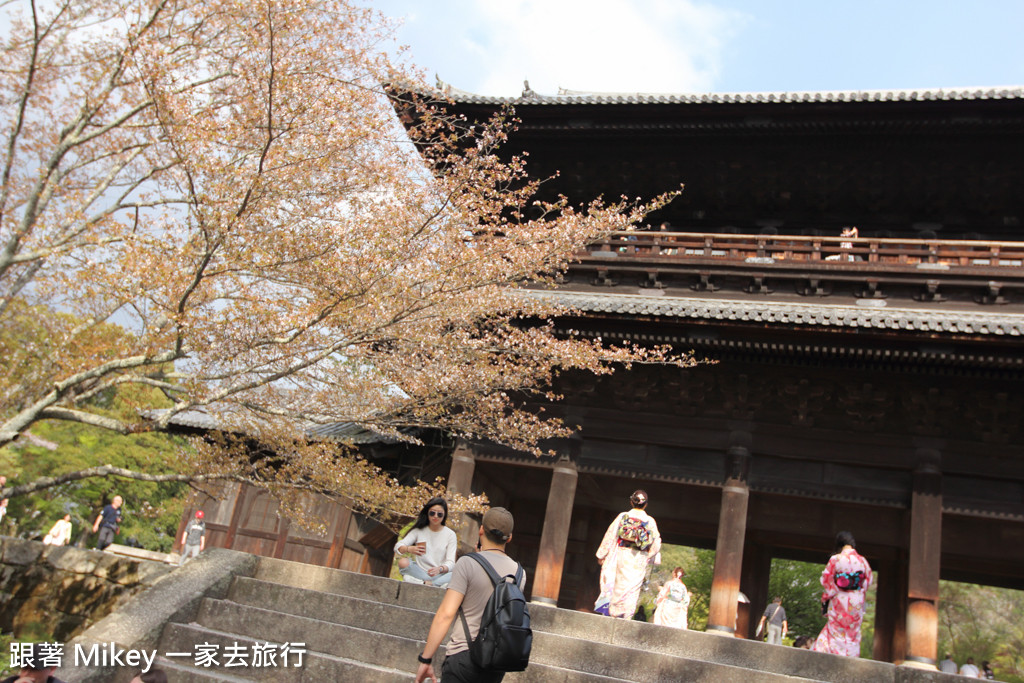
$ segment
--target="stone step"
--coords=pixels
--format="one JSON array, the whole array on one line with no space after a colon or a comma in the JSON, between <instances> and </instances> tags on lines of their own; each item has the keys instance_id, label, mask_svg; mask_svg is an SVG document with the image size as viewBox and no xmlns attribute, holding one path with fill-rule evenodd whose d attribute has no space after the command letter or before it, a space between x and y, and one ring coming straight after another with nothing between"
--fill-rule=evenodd
<instances>
[{"instance_id":1,"label":"stone step","mask_svg":"<svg viewBox=\"0 0 1024 683\"><path fill-rule=\"evenodd\" d=\"M874 683L893 679L893 665L868 660L850 659L838 668L832 655L697 632L676 630L629 620L623 620L531 604L532 627L536 633L551 633L594 643L612 644L649 653L681 657L693 663L691 669L703 662L744 668L758 673L833 683ZM240 603L324 621L359 625L372 623L375 630L415 640L424 639L439 598L437 589L380 578L316 568L298 572L290 572L292 563L275 561L268 572L257 572L257 576L270 578L289 577L290 585L273 584L263 580L236 578L230 598ZM365 593L388 602L375 603L351 596ZM297 588L292 584L310 585L330 592L313 592L308 588ZM549 660L549 664L564 665L563 661Z\"/></svg>"},{"instance_id":2,"label":"stone step","mask_svg":"<svg viewBox=\"0 0 1024 683\"><path fill-rule=\"evenodd\" d=\"M271 558L262 558L253 578L286 586L360 598L365 600L397 605L434 613L443 598L444 589L380 577Z\"/></svg>"},{"instance_id":3,"label":"stone step","mask_svg":"<svg viewBox=\"0 0 1024 683\"><path fill-rule=\"evenodd\" d=\"M275 640L286 642L304 642L307 650L397 669L413 662L421 647L432 617L430 613L389 605L380 605L341 596L331 596L354 604L344 611L356 616L356 627L333 615L326 621L243 604L227 600L204 600L196 620L199 626L261 640L268 633L273 633ZM624 647L620 644L604 643L596 647L593 640L535 631L531 665L543 665L606 677L645 683L656 683L683 671L693 681L734 680L742 673L727 665L697 660L674 653L653 653L644 648ZM793 683L807 678L760 671L749 671L742 676L747 683ZM361 608L360 602L370 611L365 618L358 616ZM317 609L320 603L313 603L310 609ZM411 618L419 623L407 623Z\"/></svg>"},{"instance_id":4,"label":"stone step","mask_svg":"<svg viewBox=\"0 0 1024 683\"><path fill-rule=\"evenodd\" d=\"M426 629L422 629L416 637L406 637L379 631L376 624L361 620L355 625L328 622L308 617L292 615L222 600L203 600L195 621L197 625L257 640L268 640L281 643L305 643L307 650L390 668L402 669L414 662L422 647Z\"/></svg>"},{"instance_id":5,"label":"stone step","mask_svg":"<svg viewBox=\"0 0 1024 683\"><path fill-rule=\"evenodd\" d=\"M746 683L808 683L808 677L745 669L715 662L704 661L677 654L657 653L641 648L619 644L601 643L551 633L535 632L531 662L552 663L565 668L642 683L661 683L665 681L684 680L695 683L718 683L724 681L742 681Z\"/></svg>"},{"instance_id":6,"label":"stone step","mask_svg":"<svg viewBox=\"0 0 1024 683\"><path fill-rule=\"evenodd\" d=\"M155 666L168 673L168 680L178 683L252 683L253 679L235 675L227 674L220 668L196 668L178 661L170 661L158 658Z\"/></svg>"},{"instance_id":7,"label":"stone step","mask_svg":"<svg viewBox=\"0 0 1024 683\"><path fill-rule=\"evenodd\" d=\"M400 669L383 666L378 662L367 662L368 657L376 660L378 649L369 649L360 653L360 660L316 651L307 642L302 668L285 668L237 669L240 673L224 673L232 670L223 668L197 668L186 663L189 659L179 658L169 662L160 660L159 666L175 672L173 680L188 683L206 683L213 681L232 683L279 681L366 683L407 683L414 676L416 665L415 654L403 660ZM161 652L190 652L196 644L216 646L221 652L232 646L244 646L250 653L253 646L266 641L194 624L169 624L161 641ZM506 674L505 680L511 683L629 683L630 679L625 679L572 670L556 666L532 662L527 671ZM443 655L435 659L435 671L439 674L443 663ZM374 633L376 642L381 643L393 637ZM342 639L352 631L339 635Z\"/></svg>"},{"instance_id":8,"label":"stone step","mask_svg":"<svg viewBox=\"0 0 1024 683\"><path fill-rule=\"evenodd\" d=\"M424 639L434 616L434 612L334 593L324 593L237 576L226 598L238 604L331 623L350 625L411 639Z\"/></svg>"},{"instance_id":9,"label":"stone step","mask_svg":"<svg viewBox=\"0 0 1024 683\"><path fill-rule=\"evenodd\" d=\"M196 666L187 659L176 659L178 668L187 668L196 681L209 680L201 676L211 675L214 680L307 682L342 681L346 683L408 683L412 675L412 669L402 670L316 651L307 644L300 668L293 665L297 662L294 655L289 660L290 666L285 666L279 658L277 666L225 668L226 659L221 655L220 661L221 666L205 668ZM262 638L254 638L194 624L169 624L161 640L161 652L190 652L198 645L214 646L222 653L233 647L244 647L250 654L255 645L268 642ZM277 644L301 642L280 639L268 641ZM402 662L408 667L409 659Z\"/></svg>"},{"instance_id":10,"label":"stone step","mask_svg":"<svg viewBox=\"0 0 1024 683\"><path fill-rule=\"evenodd\" d=\"M833 655L701 632L666 628L651 624L531 604L532 625L536 630L602 643L612 644L656 654L674 655L697 661L709 662L741 668L754 672L771 673L829 683L881 683L894 680L895 668L892 664L856 658L838 658Z\"/></svg>"}]
</instances>

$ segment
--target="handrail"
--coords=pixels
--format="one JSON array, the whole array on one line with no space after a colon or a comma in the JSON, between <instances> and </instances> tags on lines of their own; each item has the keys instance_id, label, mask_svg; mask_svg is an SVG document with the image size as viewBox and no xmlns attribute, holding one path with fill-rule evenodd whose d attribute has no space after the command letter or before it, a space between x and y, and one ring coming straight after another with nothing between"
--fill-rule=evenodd
<instances>
[{"instance_id":1,"label":"handrail","mask_svg":"<svg viewBox=\"0 0 1024 683\"><path fill-rule=\"evenodd\" d=\"M969 267L1021 267L1024 263L1024 242L881 238L863 237L771 235L663 232L659 231L620 231L591 244L577 255L580 259L615 257L640 260L655 259L668 263L694 259L730 262L775 262L779 261L824 262L834 265L874 264L878 265L913 266L924 264Z\"/></svg>"}]
</instances>

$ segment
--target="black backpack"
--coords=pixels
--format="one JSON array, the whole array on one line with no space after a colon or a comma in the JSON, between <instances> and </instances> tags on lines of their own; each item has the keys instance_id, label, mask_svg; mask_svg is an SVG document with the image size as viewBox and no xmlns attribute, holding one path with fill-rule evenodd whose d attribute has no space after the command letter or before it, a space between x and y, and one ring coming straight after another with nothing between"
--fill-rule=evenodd
<instances>
[{"instance_id":1,"label":"black backpack","mask_svg":"<svg viewBox=\"0 0 1024 683\"><path fill-rule=\"evenodd\" d=\"M517 567L516 574L500 577L491 564L476 553L468 555L485 569L494 587L494 591L483 612L477 637L472 639L464 613L460 607L459 612L469 645L470 656L474 664L483 669L498 671L524 671L528 665L532 644L532 631L530 627L530 617L525 598L520 588L524 575L521 564Z\"/></svg>"}]
</instances>

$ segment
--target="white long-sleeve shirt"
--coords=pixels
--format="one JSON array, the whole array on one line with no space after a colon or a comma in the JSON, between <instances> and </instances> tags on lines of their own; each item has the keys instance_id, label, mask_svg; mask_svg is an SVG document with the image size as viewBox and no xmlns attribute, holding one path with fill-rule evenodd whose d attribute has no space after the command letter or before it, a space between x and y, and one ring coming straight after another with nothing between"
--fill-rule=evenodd
<instances>
[{"instance_id":1,"label":"white long-sleeve shirt","mask_svg":"<svg viewBox=\"0 0 1024 683\"><path fill-rule=\"evenodd\" d=\"M414 555L415 563L425 570L443 565L446 573L452 571L454 567L457 545L457 539L455 531L443 525L438 532L432 532L428 526L418 529L414 528L404 537L397 542L395 546L396 555L400 546L411 546L422 541L426 541L426 552L422 555Z\"/></svg>"}]
</instances>

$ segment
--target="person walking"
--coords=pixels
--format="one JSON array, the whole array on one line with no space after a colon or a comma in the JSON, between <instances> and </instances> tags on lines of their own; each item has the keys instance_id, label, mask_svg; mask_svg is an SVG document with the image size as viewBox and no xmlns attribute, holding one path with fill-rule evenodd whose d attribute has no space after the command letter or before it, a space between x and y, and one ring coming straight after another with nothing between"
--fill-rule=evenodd
<instances>
[{"instance_id":1,"label":"person walking","mask_svg":"<svg viewBox=\"0 0 1024 683\"><path fill-rule=\"evenodd\" d=\"M182 549L178 563L179 567L183 566L186 562L197 556L205 547L205 533L204 510L197 510L194 517L185 528L182 537Z\"/></svg>"},{"instance_id":2,"label":"person walking","mask_svg":"<svg viewBox=\"0 0 1024 683\"><path fill-rule=\"evenodd\" d=\"M785 610L782 606L782 596L776 596L773 601L766 609L762 617L757 628L757 634L762 632L767 625L767 644L781 645L788 632L788 623Z\"/></svg>"},{"instance_id":3,"label":"person walking","mask_svg":"<svg viewBox=\"0 0 1024 683\"><path fill-rule=\"evenodd\" d=\"M445 525L448 517L448 505L444 498L436 497L431 499L423 506L411 531L395 544L395 553L399 555L413 554L413 561L406 557L400 557L398 564L400 573L404 580L438 586L446 586L452 578L458 543L456 533Z\"/></svg>"},{"instance_id":4,"label":"person walking","mask_svg":"<svg viewBox=\"0 0 1024 683\"><path fill-rule=\"evenodd\" d=\"M44 545L63 546L70 542L72 531L71 515L67 513L64 517L56 522L43 540Z\"/></svg>"},{"instance_id":5,"label":"person walking","mask_svg":"<svg viewBox=\"0 0 1024 683\"><path fill-rule=\"evenodd\" d=\"M957 664L952 658L950 653L946 653L944 659L939 662L938 668L940 672L953 674L957 674L959 670Z\"/></svg>"},{"instance_id":6,"label":"person walking","mask_svg":"<svg viewBox=\"0 0 1024 683\"><path fill-rule=\"evenodd\" d=\"M681 566L673 569L672 576L662 587L656 600L656 607L652 623L684 630L688 628L688 608L690 601L690 594L682 580L686 573Z\"/></svg>"},{"instance_id":7,"label":"person walking","mask_svg":"<svg viewBox=\"0 0 1024 683\"><path fill-rule=\"evenodd\" d=\"M441 672L442 683L501 683L505 672L482 669L473 662L469 649L471 640L478 636L484 611L495 589L487 572L473 556L465 555L455 562L451 580L431 624L423 652L418 657L419 665L414 682L437 681L432 661L441 643L461 609L465 622L452 629L451 636L445 649L446 655ZM521 590L525 590L526 576L520 564L506 554L506 548L512 537L514 521L510 512L504 508L494 506L484 514L479 531L479 552L474 554L492 567L500 577L518 576L517 584Z\"/></svg>"},{"instance_id":8,"label":"person walking","mask_svg":"<svg viewBox=\"0 0 1024 683\"><path fill-rule=\"evenodd\" d=\"M119 530L119 526L122 518L122 513L121 508L123 504L123 498L119 495L115 495L110 504L106 505L96 519L93 525L93 533L99 533L96 548L98 550L103 550L111 544Z\"/></svg>"},{"instance_id":9,"label":"person walking","mask_svg":"<svg viewBox=\"0 0 1024 683\"><path fill-rule=\"evenodd\" d=\"M648 565L660 552L661 539L655 519L646 513L648 497L644 490L636 490L630 498L631 509L618 515L609 526L595 555L601 565L601 591L607 591L608 614L613 617L629 619L634 615L639 595L645 579Z\"/></svg>"},{"instance_id":10,"label":"person walking","mask_svg":"<svg viewBox=\"0 0 1024 683\"><path fill-rule=\"evenodd\" d=\"M822 600L823 612L827 613L827 622L815 642L813 650L845 656L858 657L860 653L861 626L865 610L866 592L872 581L872 573L868 561L855 550L856 542L851 532L841 531L836 537L835 554L831 556L821 576L821 583L824 589Z\"/></svg>"}]
</instances>

